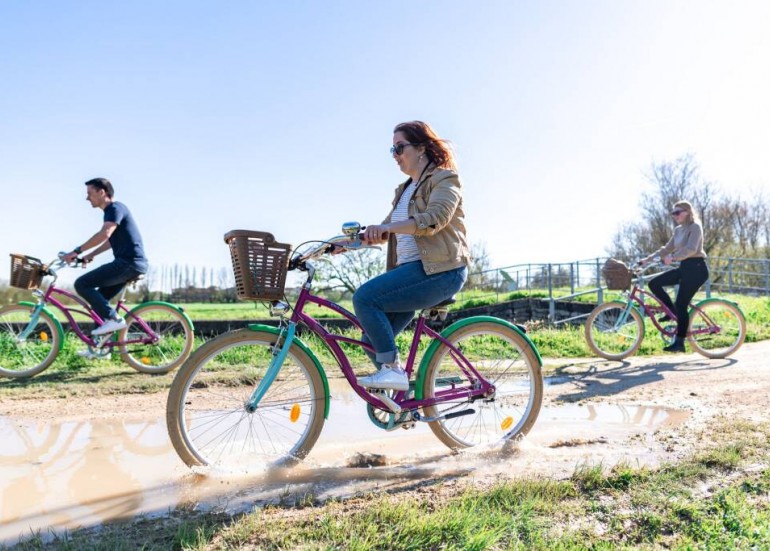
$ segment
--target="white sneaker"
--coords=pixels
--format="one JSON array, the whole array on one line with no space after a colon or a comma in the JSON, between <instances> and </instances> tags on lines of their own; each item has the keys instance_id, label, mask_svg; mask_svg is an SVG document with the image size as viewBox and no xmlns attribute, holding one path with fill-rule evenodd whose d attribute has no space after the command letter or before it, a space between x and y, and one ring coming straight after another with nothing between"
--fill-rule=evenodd
<instances>
[{"instance_id":1,"label":"white sneaker","mask_svg":"<svg viewBox=\"0 0 770 551\"><path fill-rule=\"evenodd\" d=\"M361 386L367 388L386 389L404 391L409 389L409 382L405 371L399 366L390 366L384 363L382 367L376 374L356 379Z\"/></svg>"},{"instance_id":2,"label":"white sneaker","mask_svg":"<svg viewBox=\"0 0 770 551\"><path fill-rule=\"evenodd\" d=\"M104 359L108 358L110 355L109 351L104 354L100 354L92 352L90 349L76 351L76 355L83 358L91 360Z\"/></svg>"},{"instance_id":3,"label":"white sneaker","mask_svg":"<svg viewBox=\"0 0 770 551\"><path fill-rule=\"evenodd\" d=\"M105 323L95 329L90 333L93 335L101 335L111 333L125 328L126 324L125 320L121 318L118 320L108 319Z\"/></svg>"}]
</instances>

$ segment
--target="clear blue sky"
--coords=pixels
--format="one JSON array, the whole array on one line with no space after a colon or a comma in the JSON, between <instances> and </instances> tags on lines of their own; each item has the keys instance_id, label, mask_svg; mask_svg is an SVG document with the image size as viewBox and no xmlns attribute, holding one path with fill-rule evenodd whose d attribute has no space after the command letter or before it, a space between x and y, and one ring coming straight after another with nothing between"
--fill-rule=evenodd
<instances>
[{"instance_id":1,"label":"clear blue sky","mask_svg":"<svg viewBox=\"0 0 770 551\"><path fill-rule=\"evenodd\" d=\"M386 214L394 187L404 178L388 153L394 124L411 119L425 119L454 144L464 185L469 239L485 243L495 266L601 256L620 223L634 219L649 164L694 153L706 178L742 194L770 188L770 2L648 1L353 2L43 1L4 0L0 5L0 253L21 252L45 258L81 243L101 226L101 213L85 202L85 179L108 176L139 222L152 263L219 267L230 262L221 235L233 228L261 229L291 243L336 234L342 221L378 222Z\"/></svg>"}]
</instances>

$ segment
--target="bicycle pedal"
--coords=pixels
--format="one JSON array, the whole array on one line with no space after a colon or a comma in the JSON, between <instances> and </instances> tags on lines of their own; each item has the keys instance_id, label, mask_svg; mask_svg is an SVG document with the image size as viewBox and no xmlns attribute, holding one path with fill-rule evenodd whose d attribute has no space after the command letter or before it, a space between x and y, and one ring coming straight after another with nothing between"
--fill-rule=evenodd
<instances>
[{"instance_id":1,"label":"bicycle pedal","mask_svg":"<svg viewBox=\"0 0 770 551\"><path fill-rule=\"evenodd\" d=\"M108 340L108 337L111 337L111 335L104 335L102 336L98 336L94 339L95 343L95 345L93 348L97 350L101 350L104 346Z\"/></svg>"},{"instance_id":2,"label":"bicycle pedal","mask_svg":"<svg viewBox=\"0 0 770 551\"><path fill-rule=\"evenodd\" d=\"M402 409L387 393L384 389L371 389L370 393L374 395L386 405L392 413L397 414L401 413Z\"/></svg>"}]
</instances>

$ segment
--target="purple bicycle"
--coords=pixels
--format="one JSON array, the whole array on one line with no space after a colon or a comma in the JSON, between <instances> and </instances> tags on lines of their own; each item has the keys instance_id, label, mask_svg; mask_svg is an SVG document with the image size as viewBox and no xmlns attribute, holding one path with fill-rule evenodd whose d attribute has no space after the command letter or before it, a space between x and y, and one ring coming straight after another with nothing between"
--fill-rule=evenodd
<instances>
[{"instance_id":1,"label":"purple bicycle","mask_svg":"<svg viewBox=\"0 0 770 551\"><path fill-rule=\"evenodd\" d=\"M314 352L296 335L298 325L323 344L356 394L366 402L370 420L380 429L411 428L424 421L444 444L454 449L507 441L528 433L538 417L544 393L540 354L521 328L496 317L480 316L463 319L438 332L429 327L427 319L446 316L448 304L438 304L419 313L405 365L411 383L408 391L367 390L359 385L346 350L360 347L371 352L370 346L357 337L331 332L304 310L310 304L338 313L360 330L360 324L350 311L310 292L315 272L313 261L328 253L364 248L357 223L345 223L342 236L304 244L309 250L292 254L290 245L277 243L270 233L236 230L225 235L233 260L237 290L240 298L271 301L271 314L280 317L279 327L258 324L223 334L198 348L176 374L167 400L167 428L175 450L188 467L203 465L240 469L248 465L290 465L304 458L313 447L330 412L329 384L323 366ZM284 299L286 270L297 270L308 274L293 307Z\"/></svg>"},{"instance_id":2,"label":"purple bicycle","mask_svg":"<svg viewBox=\"0 0 770 551\"><path fill-rule=\"evenodd\" d=\"M87 346L90 358L108 358L113 351L118 351L124 361L136 370L145 373L165 373L181 365L190 354L193 346L193 324L181 308L166 302L155 301L145 302L131 309L124 302L126 287L142 278L128 282L119 296L116 309L126 320L126 327L116 333L99 336L87 335L75 319L75 314L85 317L97 326L104 322L82 298L55 286L58 270L82 264L80 258L69 265L59 258L45 265L35 257L11 254L11 286L29 290L37 298L37 302L26 301L0 308L0 375L13 378L31 377L45 370L54 362L64 344L64 327L49 307L57 308L69 323L70 330ZM53 278L45 290L39 288L47 275ZM73 301L75 306L65 305L62 300Z\"/></svg>"}]
</instances>

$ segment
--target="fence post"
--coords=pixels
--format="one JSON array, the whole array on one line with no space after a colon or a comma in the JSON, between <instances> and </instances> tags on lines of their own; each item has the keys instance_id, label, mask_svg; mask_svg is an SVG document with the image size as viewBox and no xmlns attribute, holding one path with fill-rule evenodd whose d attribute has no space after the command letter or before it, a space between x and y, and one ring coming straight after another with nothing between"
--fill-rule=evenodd
<instances>
[{"instance_id":1,"label":"fence post","mask_svg":"<svg viewBox=\"0 0 770 551\"><path fill-rule=\"evenodd\" d=\"M765 293L770 295L770 259L763 260L765 272Z\"/></svg>"},{"instance_id":2,"label":"fence post","mask_svg":"<svg viewBox=\"0 0 770 551\"><path fill-rule=\"evenodd\" d=\"M547 279L549 299L549 319L551 323L555 323L555 302L553 296L552 273L552 265L550 262L548 265Z\"/></svg>"},{"instance_id":3,"label":"fence post","mask_svg":"<svg viewBox=\"0 0 770 551\"><path fill-rule=\"evenodd\" d=\"M600 263L600 259L596 257L595 268L596 268L595 273L595 278L597 290L597 303L602 305L603 301L603 289L601 284Z\"/></svg>"},{"instance_id":4,"label":"fence post","mask_svg":"<svg viewBox=\"0 0 770 551\"><path fill-rule=\"evenodd\" d=\"M571 294L574 295L575 293L575 263L570 263L570 282Z\"/></svg>"},{"instance_id":5,"label":"fence post","mask_svg":"<svg viewBox=\"0 0 770 551\"><path fill-rule=\"evenodd\" d=\"M728 292L732 294L733 274L733 270L732 272L733 264L733 258L728 258Z\"/></svg>"}]
</instances>

